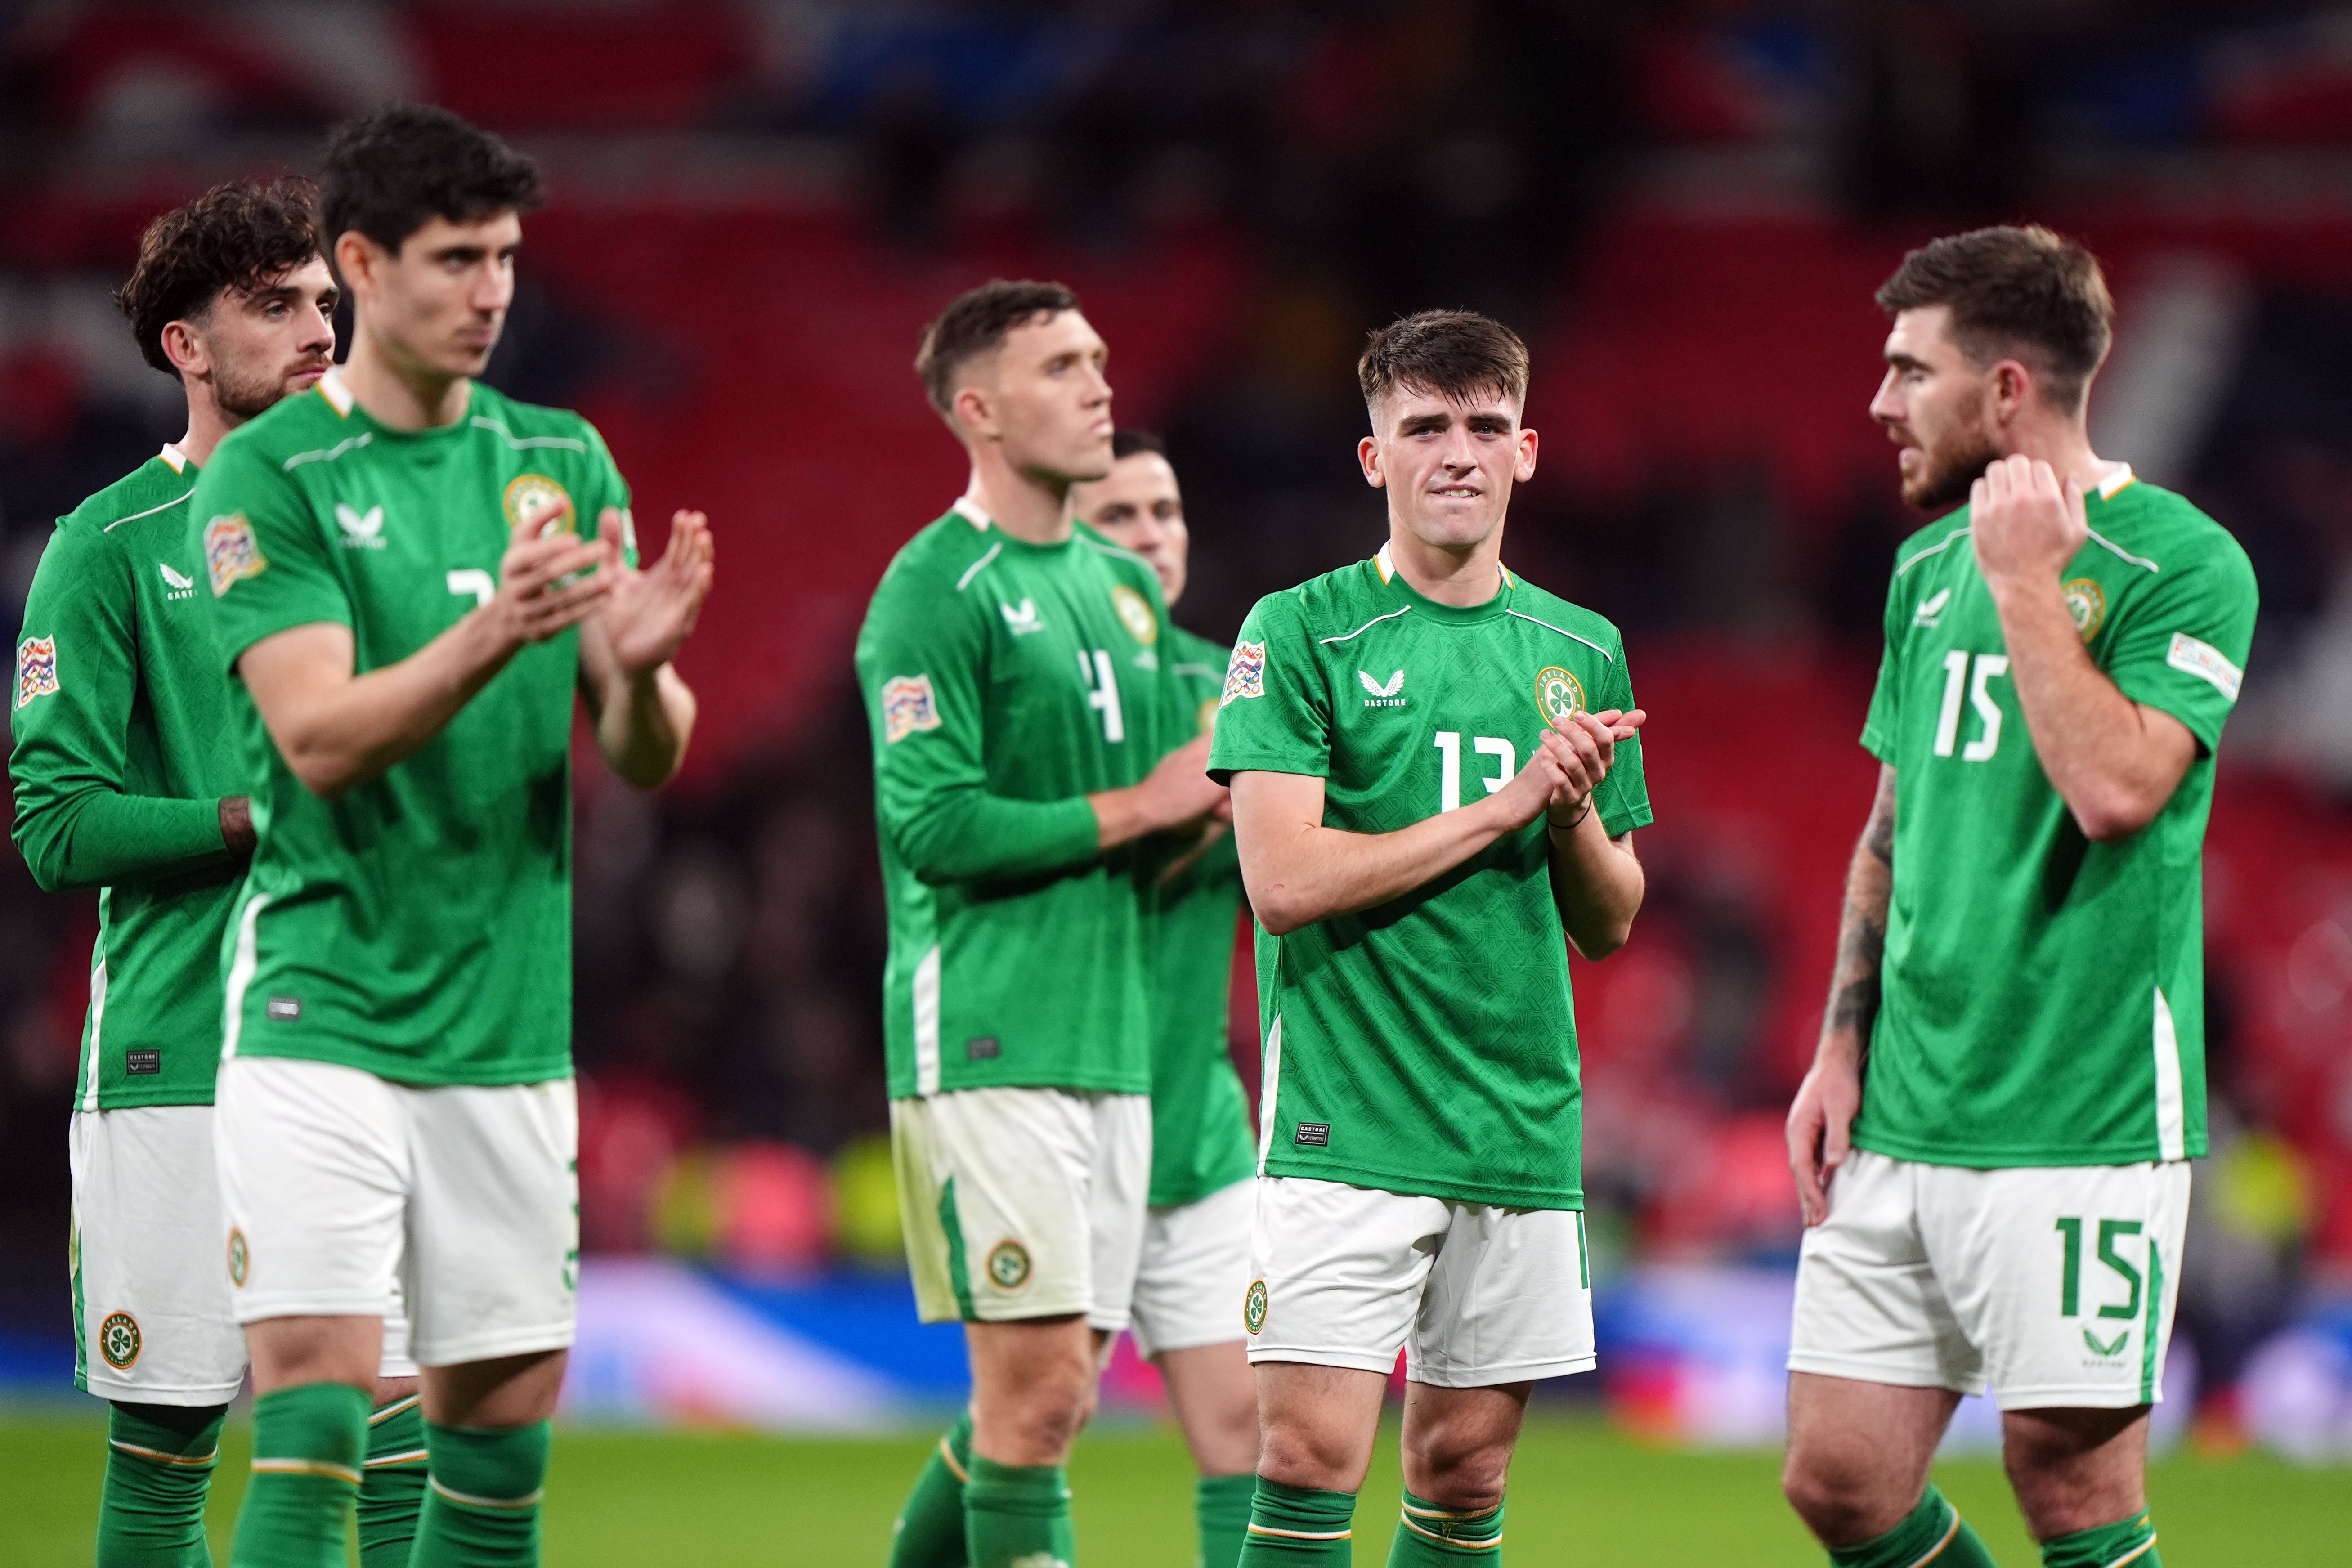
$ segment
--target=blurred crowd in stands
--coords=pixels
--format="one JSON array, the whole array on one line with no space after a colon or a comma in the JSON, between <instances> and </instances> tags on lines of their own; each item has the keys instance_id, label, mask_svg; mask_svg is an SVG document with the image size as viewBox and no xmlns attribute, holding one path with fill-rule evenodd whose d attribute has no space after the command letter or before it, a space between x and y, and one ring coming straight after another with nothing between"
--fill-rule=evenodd
<instances>
[{"instance_id":1,"label":"blurred crowd in stands","mask_svg":"<svg viewBox=\"0 0 2352 1568\"><path fill-rule=\"evenodd\" d=\"M1608 966L1579 969L1597 1266L1631 1257L1786 1257L1797 1235L1779 1122L1817 1027L1843 866L1872 786L1859 732L1893 544L1906 532L1890 453L1865 417L1883 326L1868 297L1907 245L1956 226L2029 216L2083 234L2109 261L2123 309L2119 353L2094 406L2101 448L2186 491L2239 534L2260 571L2264 619L2226 756L2209 862L2215 1156L2202 1182L2182 1312L2219 1378L2290 1309L2308 1258L2352 1279L2352 10L2217 0L1572 3L1569 0L852 5L836 0L520 0L495 6L320 0L215 7L0 4L0 589L13 614L53 519L178 432L176 388L143 367L107 302L145 217L227 174L303 168L325 123L394 93L435 99L508 134L548 163L556 200L529 228L521 293L490 379L595 418L634 481L649 544L673 505L707 506L722 542L721 586L688 663L709 714L687 780L652 799L581 769L576 954L587 1247L666 1249L760 1273L895 1262L877 1013L883 924L849 637L889 552L954 496L963 477L908 369L918 327L940 300L989 274L1065 277L1107 334L1122 419L1163 430L1185 487L1196 550L1184 623L1227 637L1255 597L1370 550L1382 515L1355 473L1352 358L1369 324L1432 304L1491 310L1533 343L1542 467L1511 521L1513 565L1620 623L1652 724L1652 897L1640 938ZM94 905L38 895L12 856L0 864L0 1322L63 1320L64 1133ZM1255 1081L1244 966L1234 1043Z\"/></svg>"}]
</instances>

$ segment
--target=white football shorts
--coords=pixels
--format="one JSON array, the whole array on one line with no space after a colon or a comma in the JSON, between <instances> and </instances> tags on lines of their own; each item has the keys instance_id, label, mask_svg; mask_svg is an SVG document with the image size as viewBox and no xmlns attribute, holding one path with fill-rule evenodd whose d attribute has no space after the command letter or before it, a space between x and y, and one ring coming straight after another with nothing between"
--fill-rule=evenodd
<instances>
[{"instance_id":1,"label":"white football shorts","mask_svg":"<svg viewBox=\"0 0 2352 1568\"><path fill-rule=\"evenodd\" d=\"M1252 1362L1296 1362L1389 1373L1403 1348L1410 1380L1443 1387L1485 1387L1586 1372L1595 1365L1589 1256L1580 1212L1508 1208L1400 1194L1305 1177L1265 1177L1257 1181L1251 1272L1241 1309Z\"/></svg>"},{"instance_id":2,"label":"white football shorts","mask_svg":"<svg viewBox=\"0 0 2352 1568\"><path fill-rule=\"evenodd\" d=\"M1250 1280L1250 1237L1255 1205L1255 1178L1243 1178L1187 1205L1149 1209L1132 1306L1132 1329L1139 1354L1148 1359L1163 1351L1189 1349L1245 1339L1245 1332L1233 1308Z\"/></svg>"},{"instance_id":3,"label":"white football shorts","mask_svg":"<svg viewBox=\"0 0 2352 1568\"><path fill-rule=\"evenodd\" d=\"M1856 1149L1832 1178L1828 1219L1803 1237L1788 1367L1792 1371L1895 1385L1993 1393L2000 1408L2126 1408L2158 1401L2175 1307L2191 1179L2187 1162L1981 1170L1906 1161Z\"/></svg>"},{"instance_id":4,"label":"white football shorts","mask_svg":"<svg viewBox=\"0 0 2352 1568\"><path fill-rule=\"evenodd\" d=\"M69 1132L72 1202L69 1246L76 1333L76 1384L99 1397L121 1402L193 1406L228 1404L243 1381L248 1357L224 1263L220 1191L215 1173L213 1106L142 1107L74 1113ZM415 1376L417 1368L407 1353L407 1324L396 1303L386 1321L381 1377Z\"/></svg>"},{"instance_id":5,"label":"white football shorts","mask_svg":"<svg viewBox=\"0 0 2352 1568\"><path fill-rule=\"evenodd\" d=\"M353 1068L303 1059L239 1056L224 1062L217 1083L215 1140L226 1229L226 1272L239 1323L295 1315L373 1315L390 1312L405 1294L414 1360L432 1367L564 1348L573 1342L578 1258L576 1093L570 1079L512 1086L412 1088Z\"/></svg>"},{"instance_id":6,"label":"white football shorts","mask_svg":"<svg viewBox=\"0 0 2352 1568\"><path fill-rule=\"evenodd\" d=\"M1093 1327L1112 1334L1127 1326L1145 1222L1151 1143L1149 1096L1027 1087L991 1087L898 1100L891 1104L894 1154L904 1234L921 1321L998 1321L1082 1313Z\"/></svg>"}]
</instances>

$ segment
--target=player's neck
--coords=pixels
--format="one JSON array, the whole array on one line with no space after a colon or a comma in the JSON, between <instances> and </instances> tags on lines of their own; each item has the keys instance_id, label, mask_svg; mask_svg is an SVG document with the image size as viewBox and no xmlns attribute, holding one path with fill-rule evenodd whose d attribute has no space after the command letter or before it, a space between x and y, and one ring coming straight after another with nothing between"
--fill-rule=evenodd
<instances>
[{"instance_id":1,"label":"player's neck","mask_svg":"<svg viewBox=\"0 0 2352 1568\"><path fill-rule=\"evenodd\" d=\"M244 421L221 411L207 383L184 382L187 395L188 430L175 444L191 464L199 468L208 464L215 449L228 432Z\"/></svg>"},{"instance_id":2,"label":"player's neck","mask_svg":"<svg viewBox=\"0 0 2352 1568\"><path fill-rule=\"evenodd\" d=\"M2085 495L2096 493L2116 465L2099 457L2091 446L2084 421L2079 419L2020 422L2008 431L2007 455L2021 455L2049 464L2062 484L2069 478L2075 479Z\"/></svg>"},{"instance_id":3,"label":"player's neck","mask_svg":"<svg viewBox=\"0 0 2352 1568\"><path fill-rule=\"evenodd\" d=\"M1436 604L1469 609L1491 601L1504 587L1499 558L1502 531L1499 527L1483 542L1461 550L1429 544L1391 519L1390 560L1397 572L1416 593Z\"/></svg>"},{"instance_id":4,"label":"player's neck","mask_svg":"<svg viewBox=\"0 0 2352 1568\"><path fill-rule=\"evenodd\" d=\"M471 377L450 377L407 362L364 330L356 333L350 356L340 371L341 382L361 408L378 423L395 430L422 430L450 426L463 416L470 401Z\"/></svg>"},{"instance_id":5,"label":"player's neck","mask_svg":"<svg viewBox=\"0 0 2352 1568\"><path fill-rule=\"evenodd\" d=\"M1057 486L1039 477L1014 468L992 448L976 452L965 497L1009 536L1027 543L1051 545L1065 542L1072 536L1073 527L1067 502L1068 485Z\"/></svg>"}]
</instances>

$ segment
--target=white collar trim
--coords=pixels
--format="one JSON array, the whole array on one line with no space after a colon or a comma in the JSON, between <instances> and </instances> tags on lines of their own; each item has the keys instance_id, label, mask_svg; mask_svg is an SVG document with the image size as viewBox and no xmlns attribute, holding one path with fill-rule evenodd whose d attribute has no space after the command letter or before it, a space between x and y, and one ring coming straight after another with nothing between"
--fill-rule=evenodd
<instances>
[{"instance_id":1,"label":"white collar trim","mask_svg":"<svg viewBox=\"0 0 2352 1568\"><path fill-rule=\"evenodd\" d=\"M331 367L315 384L318 391L340 416L348 417L355 404L355 398L342 380L339 367Z\"/></svg>"},{"instance_id":2,"label":"white collar trim","mask_svg":"<svg viewBox=\"0 0 2352 1568\"><path fill-rule=\"evenodd\" d=\"M190 461L188 455L176 442L168 442L162 448L159 454L160 458L176 473L184 473Z\"/></svg>"}]
</instances>

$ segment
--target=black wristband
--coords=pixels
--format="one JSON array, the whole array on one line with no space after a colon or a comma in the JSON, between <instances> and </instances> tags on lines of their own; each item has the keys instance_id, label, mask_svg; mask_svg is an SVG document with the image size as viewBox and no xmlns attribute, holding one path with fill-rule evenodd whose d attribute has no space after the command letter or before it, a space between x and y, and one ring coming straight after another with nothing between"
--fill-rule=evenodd
<instances>
[{"instance_id":1,"label":"black wristband","mask_svg":"<svg viewBox=\"0 0 2352 1568\"><path fill-rule=\"evenodd\" d=\"M1593 807L1593 799L1591 794L1588 794L1584 808L1576 818L1566 824L1561 824L1552 821L1547 814L1548 826L1553 830L1565 831L1575 829L1591 814Z\"/></svg>"}]
</instances>

